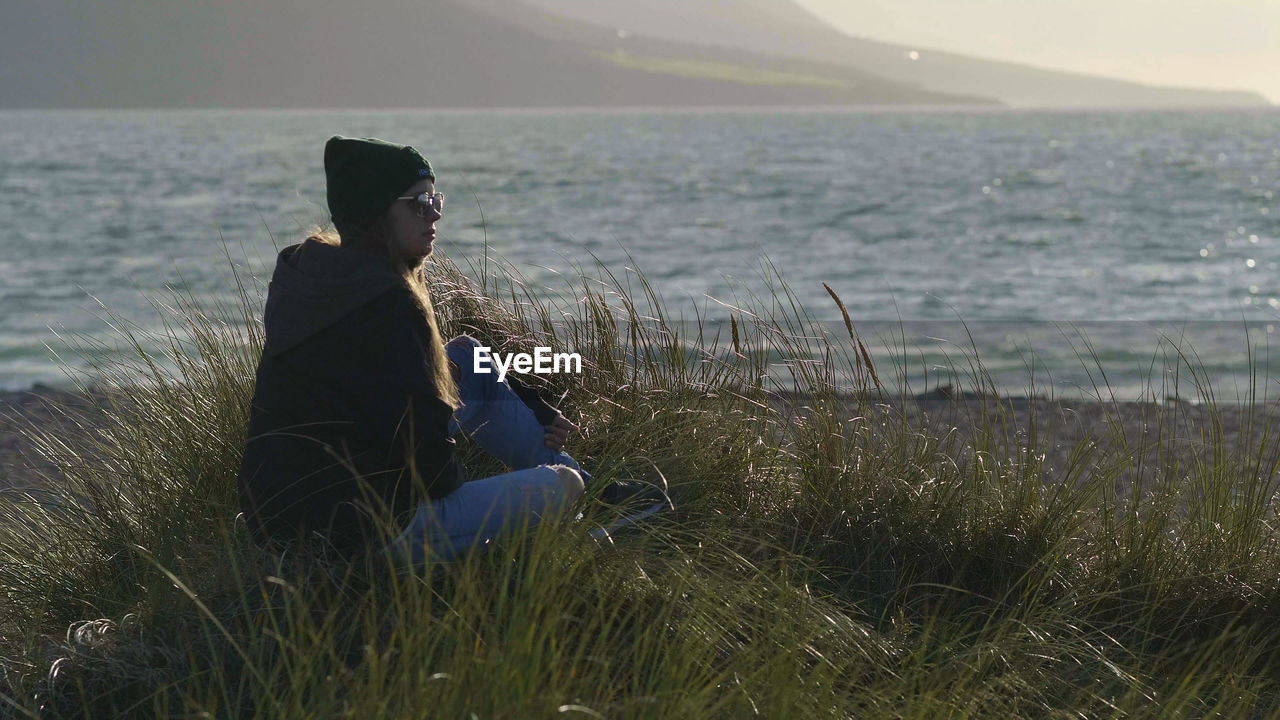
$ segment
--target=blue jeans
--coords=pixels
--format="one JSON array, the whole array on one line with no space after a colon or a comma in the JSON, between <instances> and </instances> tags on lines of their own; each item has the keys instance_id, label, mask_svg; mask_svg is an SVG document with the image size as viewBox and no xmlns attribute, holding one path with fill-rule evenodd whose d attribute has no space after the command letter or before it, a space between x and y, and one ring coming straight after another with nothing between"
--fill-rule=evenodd
<instances>
[{"instance_id":1,"label":"blue jeans","mask_svg":"<svg viewBox=\"0 0 1280 720\"><path fill-rule=\"evenodd\" d=\"M459 394L463 405L456 410L448 428L451 436L463 430L475 443L511 468L512 472L467 482L446 497L422 502L403 533L384 548L384 552L399 553L399 560L421 567L428 547L434 560L447 561L477 544L486 544L508 529L535 526L544 515L559 513L567 506L564 485L552 465L565 465L578 471L588 483L591 477L567 453L552 450L544 445L545 428L530 409L496 373L475 374L473 356L479 341L463 334L446 344L447 355L460 369Z\"/></svg>"}]
</instances>

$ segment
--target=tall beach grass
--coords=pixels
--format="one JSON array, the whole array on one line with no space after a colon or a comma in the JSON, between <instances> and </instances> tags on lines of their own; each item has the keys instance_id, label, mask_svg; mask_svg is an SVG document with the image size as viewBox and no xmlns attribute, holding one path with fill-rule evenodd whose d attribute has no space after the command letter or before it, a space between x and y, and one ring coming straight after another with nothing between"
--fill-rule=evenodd
<instances>
[{"instance_id":1,"label":"tall beach grass","mask_svg":"<svg viewBox=\"0 0 1280 720\"><path fill-rule=\"evenodd\" d=\"M235 485L262 338L260 285L239 283L240 307L203 307L180 294L157 306L169 321L158 339L115 317L119 336L135 349L131 360L95 366L92 410L67 413L62 428L32 427L31 441L54 467L43 489L0 494L0 714L6 717L728 717L1268 717L1278 710L1280 569L1273 500L1280 442L1251 397L1246 440L1228 447L1218 422L1191 438L1174 405L1150 405L1149 432L1136 435L1112 418L1052 462L1033 397L1029 426L1016 427L1004 402L981 403L962 434L951 417L924 419L905 411L911 398L886 389L910 360L875 368L848 314L837 328L817 323L776 274L767 295L701 309L671 308L636 270L582 272L560 298L538 299L513 267L462 270L440 257L430 267L445 331L472 334L502 352L541 346L582 354L583 375L546 377L544 391L582 427L568 450L600 478L639 477L666 481L679 510L600 541L588 532L608 518L598 509L530 528L448 564L405 573L371 556L355 559L259 551L238 519ZM971 390L991 394L978 357L958 363ZM465 463L476 477L502 469L463 440ZM1218 412L1213 389L1198 381L1211 418Z\"/></svg>"}]
</instances>

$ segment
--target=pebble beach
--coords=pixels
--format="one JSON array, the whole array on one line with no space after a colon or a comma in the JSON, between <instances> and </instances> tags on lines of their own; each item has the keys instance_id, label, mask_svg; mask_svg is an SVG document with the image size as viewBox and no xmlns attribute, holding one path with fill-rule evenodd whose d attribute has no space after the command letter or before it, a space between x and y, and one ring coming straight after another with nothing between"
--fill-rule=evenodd
<instances>
[{"instance_id":1,"label":"pebble beach","mask_svg":"<svg viewBox=\"0 0 1280 720\"><path fill-rule=\"evenodd\" d=\"M862 405L853 396L841 396L839 414L842 422L898 422L904 415L911 426L930 428L936 438L954 429L961 461L973 453L976 428L992 427L1002 436L978 445L1014 453L1028 449L1045 455L1045 482L1062 477L1071 463L1071 454L1080 442L1091 443L1090 458L1095 461L1117 448L1134 456L1135 473L1150 475L1163 457L1166 465L1176 460L1183 474L1196 462L1213 460L1214 448L1220 446L1232 457L1248 442L1252 455L1271 459L1280 448L1280 402L1261 403L1252 408L1231 404L1211 406L1186 402L1095 402L1027 397L1000 398L940 389L905 399L880 400ZM53 466L36 453L30 430L77 432L77 428L61 429L68 411L93 407L81 393L38 384L25 391L0 391L0 488L40 488L53 476ZM812 398L785 393L778 396L778 408L796 419L812 411ZM1034 418L1036 428L1034 439L1030 428Z\"/></svg>"}]
</instances>

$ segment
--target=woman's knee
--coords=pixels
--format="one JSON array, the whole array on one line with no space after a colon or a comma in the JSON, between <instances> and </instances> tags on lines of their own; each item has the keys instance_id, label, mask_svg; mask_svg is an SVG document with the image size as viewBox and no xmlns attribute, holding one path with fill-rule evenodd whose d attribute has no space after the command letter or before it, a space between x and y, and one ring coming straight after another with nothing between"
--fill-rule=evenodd
<instances>
[{"instance_id":1,"label":"woman's knee","mask_svg":"<svg viewBox=\"0 0 1280 720\"><path fill-rule=\"evenodd\" d=\"M446 349L455 348L459 350L473 351L476 348L481 346L481 343L476 339L468 335L463 334L453 338L446 343Z\"/></svg>"},{"instance_id":2,"label":"woman's knee","mask_svg":"<svg viewBox=\"0 0 1280 720\"><path fill-rule=\"evenodd\" d=\"M452 339L445 344L446 357L458 366L464 376L469 375L474 365L475 350L482 345L478 340L468 335L461 335Z\"/></svg>"},{"instance_id":3,"label":"woman's knee","mask_svg":"<svg viewBox=\"0 0 1280 720\"><path fill-rule=\"evenodd\" d=\"M584 483L580 474L574 469L568 466L562 465L553 465L549 467L555 471L561 483L563 483L566 498L569 503L575 502L584 494Z\"/></svg>"}]
</instances>

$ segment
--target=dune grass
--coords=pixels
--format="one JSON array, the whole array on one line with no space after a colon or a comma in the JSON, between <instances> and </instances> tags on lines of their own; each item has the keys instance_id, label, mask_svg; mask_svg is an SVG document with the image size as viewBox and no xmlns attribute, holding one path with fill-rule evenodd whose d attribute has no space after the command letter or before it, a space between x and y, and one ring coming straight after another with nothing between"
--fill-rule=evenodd
<instances>
[{"instance_id":1,"label":"dune grass","mask_svg":"<svg viewBox=\"0 0 1280 720\"><path fill-rule=\"evenodd\" d=\"M910 420L880 382L896 369L872 367L850 321L834 330L814 321L779 279L771 296L728 309L728 326L673 317L640 273L581 278L560 300L537 300L511 267L480 281L441 258L432 264L432 283L447 333L467 332L506 352L542 345L583 355L584 375L550 377L546 390L582 428L569 450L599 477L664 477L680 509L600 543L587 534L603 515L545 523L449 564L405 574L374 560L260 552L236 520L235 480L261 344L260 293L240 285L241 307L203 308L177 295L167 312L163 359L122 319L115 325L136 350L134 361L97 367L93 381L105 391L92 414L68 414L65 429L31 429L37 448L59 468L46 493L9 491L0 497L0 645L4 671L0 713L7 717L726 717L1266 717L1277 709L1280 562L1272 500L1279 449L1273 429L1263 426L1232 452L1214 432L1190 465L1173 453L1178 427L1153 406L1155 434L1136 440L1115 423L1110 444L1079 443L1064 467L1046 466L1043 435L1013 432L1002 410L984 413L972 438ZM464 454L473 475L501 469L474 447ZM855 388L837 388L836 377L855 377ZM980 362L970 380L983 387Z\"/></svg>"}]
</instances>

